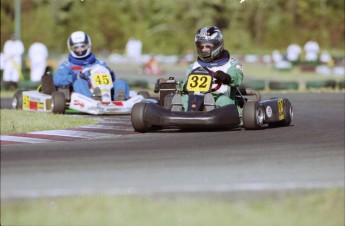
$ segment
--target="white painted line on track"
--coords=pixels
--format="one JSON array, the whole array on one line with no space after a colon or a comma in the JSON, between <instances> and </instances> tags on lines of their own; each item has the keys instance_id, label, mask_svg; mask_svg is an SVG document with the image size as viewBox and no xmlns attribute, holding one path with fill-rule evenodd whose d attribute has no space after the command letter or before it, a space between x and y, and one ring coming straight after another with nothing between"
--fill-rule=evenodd
<instances>
[{"instance_id":1,"label":"white painted line on track","mask_svg":"<svg viewBox=\"0 0 345 226\"><path fill-rule=\"evenodd\" d=\"M133 131L134 129L130 126L131 127L127 126L123 126L119 125L113 126L115 125L108 125L110 126L105 125L93 124L95 125L91 125L81 126L77 128L83 128L100 129L110 130L119 129L129 131Z\"/></svg>"},{"instance_id":2,"label":"white painted line on track","mask_svg":"<svg viewBox=\"0 0 345 226\"><path fill-rule=\"evenodd\" d=\"M27 137L15 136L1 135L0 138L0 140L5 141L9 141L25 143L44 143L55 142L57 141L47 139L31 138Z\"/></svg>"},{"instance_id":3,"label":"white painted line on track","mask_svg":"<svg viewBox=\"0 0 345 226\"><path fill-rule=\"evenodd\" d=\"M79 137L87 139L101 138L118 137L119 135L108 134L104 133L82 131L64 130L53 130L49 131L45 131L31 132L31 134L53 135L72 137Z\"/></svg>"},{"instance_id":4,"label":"white painted line on track","mask_svg":"<svg viewBox=\"0 0 345 226\"><path fill-rule=\"evenodd\" d=\"M324 183L304 182L306 183L287 182L278 184L270 183L250 183L230 185L225 184L223 185L196 186L192 185L161 186L155 187L136 187L104 189L98 188L70 189L55 189L43 190L39 189L35 190L31 189L27 190L20 190L22 189L7 191L2 191L2 198L27 198L50 197L75 196L88 195L149 195L159 193L185 193L208 192L243 192L278 191L284 191L300 189L323 189L344 188L344 182Z\"/></svg>"}]
</instances>

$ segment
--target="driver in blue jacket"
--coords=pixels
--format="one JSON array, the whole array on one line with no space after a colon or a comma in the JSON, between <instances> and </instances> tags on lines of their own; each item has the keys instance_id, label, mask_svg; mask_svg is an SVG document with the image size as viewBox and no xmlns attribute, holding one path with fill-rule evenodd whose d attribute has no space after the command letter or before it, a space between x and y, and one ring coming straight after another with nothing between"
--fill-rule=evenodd
<instances>
[{"instance_id":1,"label":"driver in blue jacket","mask_svg":"<svg viewBox=\"0 0 345 226\"><path fill-rule=\"evenodd\" d=\"M115 73L107 66L105 62L98 59L95 56L91 51L91 39L85 32L81 31L77 31L72 33L69 37L67 41L67 45L70 52L67 59L61 64L55 73L53 77L54 85L57 87L66 87L73 86L73 91L88 97L92 96L87 79L90 74L87 72L82 75L82 71L85 67L89 67L93 65L98 64L102 65L109 69L113 80L113 85L114 91L113 100L127 100L129 97L129 87L126 81L117 79Z\"/></svg>"}]
</instances>

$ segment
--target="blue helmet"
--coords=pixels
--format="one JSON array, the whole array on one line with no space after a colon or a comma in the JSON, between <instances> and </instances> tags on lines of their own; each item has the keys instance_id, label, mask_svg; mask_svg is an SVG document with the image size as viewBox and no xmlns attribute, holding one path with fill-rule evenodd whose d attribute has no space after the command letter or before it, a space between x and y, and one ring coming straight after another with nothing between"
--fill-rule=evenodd
<instances>
[{"instance_id":1,"label":"blue helmet","mask_svg":"<svg viewBox=\"0 0 345 226\"><path fill-rule=\"evenodd\" d=\"M70 52L73 57L78 58L84 58L91 54L91 40L90 38L85 32L81 31L75 31L77 32L73 32L69 37L67 41L67 44Z\"/></svg>"}]
</instances>

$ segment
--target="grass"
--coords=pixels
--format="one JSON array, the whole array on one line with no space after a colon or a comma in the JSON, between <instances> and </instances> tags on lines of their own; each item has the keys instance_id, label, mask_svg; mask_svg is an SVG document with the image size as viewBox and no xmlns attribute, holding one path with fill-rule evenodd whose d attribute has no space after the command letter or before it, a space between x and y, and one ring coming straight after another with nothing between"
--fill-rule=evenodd
<instances>
[{"instance_id":1,"label":"grass","mask_svg":"<svg viewBox=\"0 0 345 226\"><path fill-rule=\"evenodd\" d=\"M63 129L76 127L89 124L94 124L100 121L99 120L83 117L79 117L75 115L57 115L50 113L33 112L20 110L4 109L0 109L1 117L1 134L9 134L31 132L35 131L50 130Z\"/></svg>"},{"instance_id":2,"label":"grass","mask_svg":"<svg viewBox=\"0 0 345 226\"><path fill-rule=\"evenodd\" d=\"M62 198L51 198L31 200L2 204L1 213L1 219L2 225L26 225L63 226L67 225L82 226L131 226L135 225L142 226L221 226L229 225L246 226L344 226L344 191L340 188L331 190L311 191L301 194L282 194L261 199L249 200L241 200L233 194L224 195L222 199L212 198L206 196L181 198L177 196L172 197L150 196L93 196Z\"/></svg>"}]
</instances>

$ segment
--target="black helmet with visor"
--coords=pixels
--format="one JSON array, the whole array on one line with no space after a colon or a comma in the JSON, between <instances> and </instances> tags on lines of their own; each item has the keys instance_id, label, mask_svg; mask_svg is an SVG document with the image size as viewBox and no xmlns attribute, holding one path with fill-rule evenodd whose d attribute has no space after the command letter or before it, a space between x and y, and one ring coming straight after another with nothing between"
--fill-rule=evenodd
<instances>
[{"instance_id":1,"label":"black helmet with visor","mask_svg":"<svg viewBox=\"0 0 345 226\"><path fill-rule=\"evenodd\" d=\"M224 49L223 44L223 36L220 29L218 27L212 26L208 26L198 30L195 35L195 45L198 56L202 61L206 62L210 62L216 58L223 50ZM204 51L203 48L207 48Z\"/></svg>"}]
</instances>

